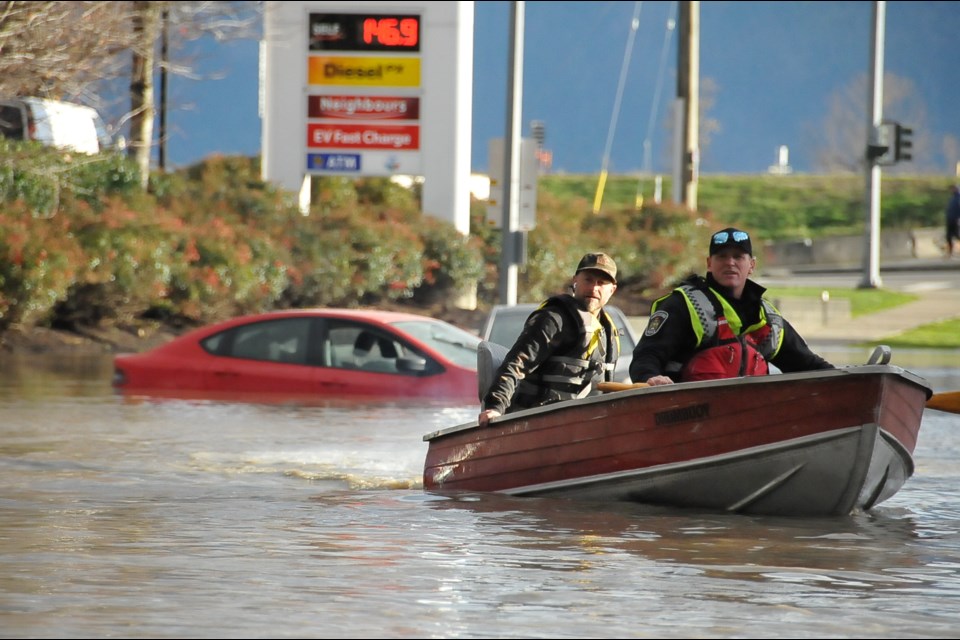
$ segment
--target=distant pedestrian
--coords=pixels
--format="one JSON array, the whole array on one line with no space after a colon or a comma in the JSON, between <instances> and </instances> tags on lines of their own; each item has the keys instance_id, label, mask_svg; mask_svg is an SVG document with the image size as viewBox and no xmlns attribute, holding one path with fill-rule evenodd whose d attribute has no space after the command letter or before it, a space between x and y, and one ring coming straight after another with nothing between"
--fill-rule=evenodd
<instances>
[{"instance_id":1,"label":"distant pedestrian","mask_svg":"<svg viewBox=\"0 0 960 640\"><path fill-rule=\"evenodd\" d=\"M953 254L954 241L960 241L960 187L954 184L951 188L952 194L946 208L946 257L951 258Z\"/></svg>"}]
</instances>

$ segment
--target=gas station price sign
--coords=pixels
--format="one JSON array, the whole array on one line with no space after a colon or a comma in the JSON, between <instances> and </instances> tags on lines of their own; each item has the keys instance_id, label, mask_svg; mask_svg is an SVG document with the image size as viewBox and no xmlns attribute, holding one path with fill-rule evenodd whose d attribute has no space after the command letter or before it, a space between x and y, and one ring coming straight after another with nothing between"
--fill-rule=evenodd
<instances>
[{"instance_id":1,"label":"gas station price sign","mask_svg":"<svg viewBox=\"0 0 960 640\"><path fill-rule=\"evenodd\" d=\"M309 20L309 50L314 51L401 51L420 52L420 15L372 14L343 14L311 13Z\"/></svg>"}]
</instances>

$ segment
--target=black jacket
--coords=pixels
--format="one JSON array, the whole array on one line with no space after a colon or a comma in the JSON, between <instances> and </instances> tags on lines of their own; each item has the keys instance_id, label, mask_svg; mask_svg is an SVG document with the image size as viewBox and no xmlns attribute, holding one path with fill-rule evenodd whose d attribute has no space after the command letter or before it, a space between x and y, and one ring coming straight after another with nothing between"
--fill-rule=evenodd
<instances>
[{"instance_id":1,"label":"black jacket","mask_svg":"<svg viewBox=\"0 0 960 640\"><path fill-rule=\"evenodd\" d=\"M619 337L615 326L604 311L600 315L604 339L587 361L575 362L584 355L584 323L580 316L582 309L572 295L553 296L529 316L520 335L500 366L490 389L482 401L483 408L497 410L500 414L577 397L584 393L591 393L596 381L612 379L614 367L619 355ZM583 383L563 383L556 378L582 379Z\"/></svg>"}]
</instances>

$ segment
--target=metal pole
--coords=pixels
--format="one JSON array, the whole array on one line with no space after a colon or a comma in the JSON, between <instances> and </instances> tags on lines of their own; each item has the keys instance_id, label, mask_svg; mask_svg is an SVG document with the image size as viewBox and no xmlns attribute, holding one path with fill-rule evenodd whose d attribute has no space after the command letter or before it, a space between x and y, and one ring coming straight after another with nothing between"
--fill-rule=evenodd
<instances>
[{"instance_id":1,"label":"metal pole","mask_svg":"<svg viewBox=\"0 0 960 640\"><path fill-rule=\"evenodd\" d=\"M866 179L867 215L866 225L863 279L858 288L876 288L882 286L879 270L881 182L881 167L875 159L865 156L867 160L866 165ZM869 100L871 111L867 132L868 144L881 124L883 116L884 35L885 29L885 1L875 1L873 9L873 39L871 45L872 81L869 91Z\"/></svg>"},{"instance_id":2,"label":"metal pole","mask_svg":"<svg viewBox=\"0 0 960 640\"><path fill-rule=\"evenodd\" d=\"M681 146L676 152L680 155L676 164L679 183L674 191L681 198L679 202L691 210L697 210L697 185L699 169L699 7L699 1L679 2L677 88L677 104L682 113L677 116L681 126L679 137Z\"/></svg>"},{"instance_id":3,"label":"metal pole","mask_svg":"<svg viewBox=\"0 0 960 640\"><path fill-rule=\"evenodd\" d=\"M161 54L160 77L160 99L158 169L162 172L166 170L167 130L167 112L168 54L168 32L169 10L165 7L161 13Z\"/></svg>"},{"instance_id":4,"label":"metal pole","mask_svg":"<svg viewBox=\"0 0 960 640\"><path fill-rule=\"evenodd\" d=\"M499 281L500 303L512 305L517 303L517 282L519 238L520 155L522 106L524 1L515 1L511 3L509 61L507 99L507 123L506 127L502 223L501 227L502 239Z\"/></svg>"}]
</instances>

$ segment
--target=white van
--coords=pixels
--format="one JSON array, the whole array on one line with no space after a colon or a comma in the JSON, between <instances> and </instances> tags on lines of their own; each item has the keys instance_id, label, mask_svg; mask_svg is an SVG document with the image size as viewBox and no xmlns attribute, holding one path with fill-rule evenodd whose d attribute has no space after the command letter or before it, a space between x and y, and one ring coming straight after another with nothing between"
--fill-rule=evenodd
<instances>
[{"instance_id":1,"label":"white van","mask_svg":"<svg viewBox=\"0 0 960 640\"><path fill-rule=\"evenodd\" d=\"M111 138L97 111L88 106L48 99L29 97L20 97L9 99L0 99L0 136L18 140L33 140L49 146L90 154L94 154L107 150L111 145Z\"/></svg>"}]
</instances>

